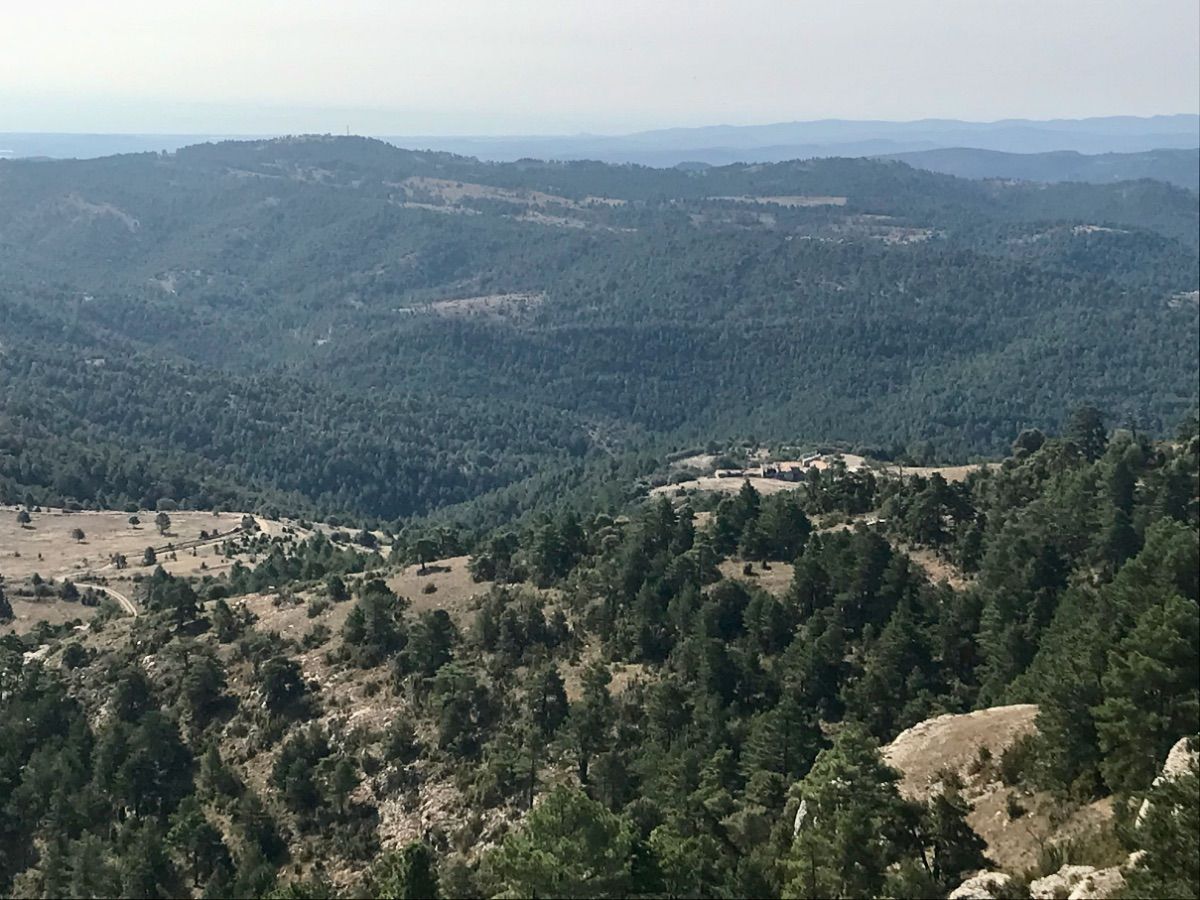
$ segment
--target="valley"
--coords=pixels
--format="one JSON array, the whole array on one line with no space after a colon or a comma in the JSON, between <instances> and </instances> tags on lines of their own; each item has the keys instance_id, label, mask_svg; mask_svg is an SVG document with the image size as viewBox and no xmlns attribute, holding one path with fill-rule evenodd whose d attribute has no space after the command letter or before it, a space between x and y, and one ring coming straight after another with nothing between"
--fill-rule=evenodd
<instances>
[{"instance_id":1,"label":"valley","mask_svg":"<svg viewBox=\"0 0 1200 900\"><path fill-rule=\"evenodd\" d=\"M562 490L583 498L614 461L636 482L645 454L659 456L702 441L826 441L904 466L963 464L999 456L1022 427L1056 428L1082 402L1156 435L1168 432L1196 403L1196 306L1176 299L1196 290L1198 211L1194 193L1153 181L1103 185L972 182L883 161L835 159L718 167L692 172L579 162L494 164L360 138L313 137L213 144L101 160L0 162L0 317L5 351L0 357L0 500L59 506L71 498L99 507L157 504L391 522L433 515L480 522L496 509L529 511Z\"/></svg>"},{"instance_id":2,"label":"valley","mask_svg":"<svg viewBox=\"0 0 1200 900\"><path fill-rule=\"evenodd\" d=\"M1005 460L951 471L929 466L901 474L857 454L801 454L811 471L799 482L740 477L749 465L783 468L760 446L671 455L663 471L683 472L741 462L735 489L647 492L615 514L562 512L475 539L442 523L372 533L304 520L199 511L114 511L8 508L0 515L5 593L15 612L0 641L0 677L48 673L22 690L26 708L55 708L54 683L85 710L117 709L131 690L157 697L184 737L157 737L156 751L193 761L141 783L151 798L182 791L172 823L200 807L223 848L203 879L239 894L275 880L298 892L385 892L394 862L425 847L447 891L492 894L504 883L541 894L538 870L499 868L512 846L543 828L538 812L566 802L590 804L587 815L633 817L654 802L658 824L640 833L655 854L666 854L665 835L685 841L687 803L726 810L703 827L730 841L694 879L714 893L740 857L761 860L763 878L783 881L814 852L807 817L836 795L888 827L915 816L919 833L896 832L874 877L890 891L976 897L986 883L1041 896L1086 883L1102 897L1177 864L1136 829L1123 838L1121 804L1147 796L1171 814L1170 781L1154 780L1171 750L1174 778L1186 779L1193 680L1181 659L1170 721L1146 720L1136 708L1098 698L1081 717L1061 666L1099 666L1107 697L1137 688L1112 678L1129 647L1171 659L1194 651L1197 473L1196 430L1159 444L1124 430L1102 435L1080 414L1066 437L1022 436ZM1044 570L1013 568L1007 555L1024 540L1106 575L1096 586L1069 587ZM925 843L962 856L935 875L903 866ZM135 615L58 596L68 583L131 602ZM1040 590L1054 592L1059 611L1016 639ZM1163 611L1176 617L1175 644L1138 644ZM123 730L148 726L99 721L93 738L110 753ZM1119 513L1132 482L1131 530L1124 535L1096 525ZM671 800L680 763L700 763L684 800ZM45 859L13 882L20 893L53 874ZM107 778L102 768L72 774L89 793ZM614 877L638 883L643 876L623 861ZM1078 650L1079 640L1112 648L1099 656ZM278 863L231 864L270 851ZM91 878L116 878L104 856ZM852 770L861 795L841 793ZM1077 617L1098 604L1108 615ZM789 489L756 491L759 480Z\"/></svg>"},{"instance_id":3,"label":"valley","mask_svg":"<svg viewBox=\"0 0 1200 900\"><path fill-rule=\"evenodd\" d=\"M1194 1L955 2L444 2L8 3L0 17L0 352L0 900L1200 900L1200 6Z\"/></svg>"},{"instance_id":4,"label":"valley","mask_svg":"<svg viewBox=\"0 0 1200 900\"><path fill-rule=\"evenodd\" d=\"M873 159L829 159L668 170L585 162L493 163L355 138L314 136L211 144L97 160L0 162L0 889L11 896L359 896L910 897L1170 895L1191 876L1195 782L1188 741L1200 732L1197 375L1199 201L1192 191L1151 180L1105 184L972 181Z\"/></svg>"}]
</instances>

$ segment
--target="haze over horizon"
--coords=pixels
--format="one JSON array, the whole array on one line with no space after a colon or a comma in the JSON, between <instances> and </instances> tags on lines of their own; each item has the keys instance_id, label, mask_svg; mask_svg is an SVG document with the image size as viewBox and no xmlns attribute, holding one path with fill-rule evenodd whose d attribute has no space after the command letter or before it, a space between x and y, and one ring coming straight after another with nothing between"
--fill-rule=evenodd
<instances>
[{"instance_id":1,"label":"haze over horizon","mask_svg":"<svg viewBox=\"0 0 1200 900\"><path fill-rule=\"evenodd\" d=\"M443 5L393 5L364 0L341 3L218 0L193 9L167 9L149 0L117 0L102 7L73 0L51 0L34 8L6 10L0 51L0 132L221 134L316 133L499 135L623 134L647 129L842 119L914 120L941 118L981 121L1188 113L1200 108L1200 9L1185 0L1105 4L1102 17L1091 3L1072 0L1047 6L1026 0L951 5L921 0L900 7L871 0L833 5L752 1L736 5L663 2L648 8L623 0L605 6L520 0L500 6L471 0Z\"/></svg>"}]
</instances>

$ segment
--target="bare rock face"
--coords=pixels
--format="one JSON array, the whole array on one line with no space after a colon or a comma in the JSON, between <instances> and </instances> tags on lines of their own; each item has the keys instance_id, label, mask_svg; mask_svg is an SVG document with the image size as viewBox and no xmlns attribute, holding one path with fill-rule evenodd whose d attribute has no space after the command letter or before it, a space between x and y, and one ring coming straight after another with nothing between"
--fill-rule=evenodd
<instances>
[{"instance_id":1,"label":"bare rock face","mask_svg":"<svg viewBox=\"0 0 1200 900\"><path fill-rule=\"evenodd\" d=\"M1104 900L1118 895L1125 888L1125 880L1122 869L1118 867L1112 867L1097 870L1092 874L1081 879L1072 890L1068 896L1068 900Z\"/></svg>"},{"instance_id":2,"label":"bare rock face","mask_svg":"<svg viewBox=\"0 0 1200 900\"><path fill-rule=\"evenodd\" d=\"M901 792L911 799L924 799L928 797L940 772L949 769L965 773L966 768L978 755L981 747L985 747L996 758L1017 740L1036 731L1037 705L1022 704L985 709L963 714L948 714L926 720L902 732L882 750L885 761L902 772Z\"/></svg>"},{"instance_id":3,"label":"bare rock face","mask_svg":"<svg viewBox=\"0 0 1200 900\"><path fill-rule=\"evenodd\" d=\"M1175 743L1169 752L1160 775L1155 781L1155 785L1184 776L1200 756L1200 751L1191 746L1192 738L1184 737Z\"/></svg>"},{"instance_id":4,"label":"bare rock face","mask_svg":"<svg viewBox=\"0 0 1200 900\"><path fill-rule=\"evenodd\" d=\"M899 790L905 797L922 802L940 791L947 776L956 776L962 783L961 794L973 807L967 822L988 844L987 856L996 870L1023 872L1036 864L1041 847L1035 831L1049 827L1035 811L1014 820L1009 813L1009 798L1014 797L1025 809L1034 810L1039 800L1027 797L1022 790L1002 783L998 766L1008 748L1036 733L1037 705L1022 704L983 709L964 714L941 715L919 723L901 733L881 751L885 761L903 774Z\"/></svg>"},{"instance_id":5,"label":"bare rock face","mask_svg":"<svg viewBox=\"0 0 1200 900\"><path fill-rule=\"evenodd\" d=\"M1091 866L1065 865L1057 873L1034 880L1029 886L1030 897L1034 900L1052 900L1063 897L1073 900L1102 900L1113 896L1125 886L1125 880L1120 867L1097 869Z\"/></svg>"},{"instance_id":6,"label":"bare rock face","mask_svg":"<svg viewBox=\"0 0 1200 900\"><path fill-rule=\"evenodd\" d=\"M1097 869L1091 866L1065 865L1057 873L1032 881L1029 886L1029 894L1032 900L1051 900L1064 897L1068 900L1108 900L1119 895L1126 886L1125 874L1140 863L1146 851L1134 851L1122 865Z\"/></svg>"},{"instance_id":7,"label":"bare rock face","mask_svg":"<svg viewBox=\"0 0 1200 900\"><path fill-rule=\"evenodd\" d=\"M1054 898L1069 896L1074 887L1086 876L1094 874L1095 869L1090 866L1064 865L1058 872L1036 879L1029 884L1029 891L1031 900L1054 900Z\"/></svg>"},{"instance_id":8,"label":"bare rock face","mask_svg":"<svg viewBox=\"0 0 1200 900\"><path fill-rule=\"evenodd\" d=\"M948 900L997 900L1007 895L1013 880L1011 876L1001 872L984 870L974 874L948 895Z\"/></svg>"},{"instance_id":9,"label":"bare rock face","mask_svg":"<svg viewBox=\"0 0 1200 900\"><path fill-rule=\"evenodd\" d=\"M1194 738L1188 737L1182 737L1172 747L1165 761L1161 772L1152 783L1155 787L1185 775L1200 759L1200 748L1194 744ZM1135 822L1137 826L1141 825L1151 806L1150 799L1145 799L1142 804L1137 814Z\"/></svg>"}]
</instances>

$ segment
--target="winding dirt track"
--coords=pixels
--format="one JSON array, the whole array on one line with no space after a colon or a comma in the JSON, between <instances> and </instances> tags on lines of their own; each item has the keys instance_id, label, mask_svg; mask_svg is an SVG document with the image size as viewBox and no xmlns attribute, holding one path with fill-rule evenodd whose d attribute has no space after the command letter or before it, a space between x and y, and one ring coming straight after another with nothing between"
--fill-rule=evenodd
<instances>
[{"instance_id":1,"label":"winding dirt track","mask_svg":"<svg viewBox=\"0 0 1200 900\"><path fill-rule=\"evenodd\" d=\"M101 591L107 594L115 600L131 617L136 617L140 614L136 605L132 602L128 596L112 588L102 584L92 583L77 582L76 587L83 589L91 589Z\"/></svg>"}]
</instances>

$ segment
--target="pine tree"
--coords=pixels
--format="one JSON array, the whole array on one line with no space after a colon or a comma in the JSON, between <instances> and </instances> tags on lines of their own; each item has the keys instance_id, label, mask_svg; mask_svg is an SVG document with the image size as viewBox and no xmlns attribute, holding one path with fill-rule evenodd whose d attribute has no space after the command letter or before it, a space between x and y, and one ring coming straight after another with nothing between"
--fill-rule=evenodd
<instances>
[{"instance_id":1,"label":"pine tree","mask_svg":"<svg viewBox=\"0 0 1200 900\"><path fill-rule=\"evenodd\" d=\"M431 849L424 843L412 842L397 852L388 854L373 866L367 877L372 896L386 900L436 900L440 896L436 857Z\"/></svg>"},{"instance_id":2,"label":"pine tree","mask_svg":"<svg viewBox=\"0 0 1200 900\"><path fill-rule=\"evenodd\" d=\"M611 678L608 668L599 661L585 668L582 677L582 694L579 700L571 705L569 717L572 741L575 751L580 781L586 784L588 780L588 768L593 755L605 745L606 737L612 721L612 703L608 688Z\"/></svg>"},{"instance_id":3,"label":"pine tree","mask_svg":"<svg viewBox=\"0 0 1200 900\"><path fill-rule=\"evenodd\" d=\"M927 849L921 856L939 896L947 893L962 882L967 873L988 867L988 861L984 855L987 844L968 824L967 817L971 810L970 804L951 786L931 796L921 819L921 844Z\"/></svg>"},{"instance_id":4,"label":"pine tree","mask_svg":"<svg viewBox=\"0 0 1200 900\"><path fill-rule=\"evenodd\" d=\"M162 834L153 822L148 822L140 827L121 860L121 896L140 900L173 897L175 877L169 858L163 845Z\"/></svg>"},{"instance_id":5,"label":"pine tree","mask_svg":"<svg viewBox=\"0 0 1200 900\"><path fill-rule=\"evenodd\" d=\"M1152 898L1175 898L1200 896L1200 806L1200 769L1193 763L1190 770L1175 778L1165 779L1148 793L1149 806L1139 826L1137 834L1138 847L1146 848L1139 861L1128 874L1126 896Z\"/></svg>"},{"instance_id":6,"label":"pine tree","mask_svg":"<svg viewBox=\"0 0 1200 900\"><path fill-rule=\"evenodd\" d=\"M784 896L804 898L861 897L880 896L889 867L914 849L911 825L918 813L898 793L899 774L882 763L876 746L862 729L851 726L841 731L830 748L823 751L796 790L801 802L794 842L785 864L790 875Z\"/></svg>"},{"instance_id":7,"label":"pine tree","mask_svg":"<svg viewBox=\"0 0 1200 900\"><path fill-rule=\"evenodd\" d=\"M1065 437L1077 447L1079 451L1089 462L1093 462L1103 455L1107 442L1107 433L1102 413L1093 406L1082 406L1073 413L1067 426Z\"/></svg>"},{"instance_id":8,"label":"pine tree","mask_svg":"<svg viewBox=\"0 0 1200 900\"><path fill-rule=\"evenodd\" d=\"M119 874L110 862L106 845L95 835L85 834L72 846L69 888L64 892L46 893L52 897L98 898L114 896L120 893L121 888Z\"/></svg>"},{"instance_id":9,"label":"pine tree","mask_svg":"<svg viewBox=\"0 0 1200 900\"><path fill-rule=\"evenodd\" d=\"M497 887L496 893L520 897L597 898L624 896L628 887L633 839L629 823L577 790L558 787L528 814L520 828L508 834L499 848L486 858L485 865Z\"/></svg>"},{"instance_id":10,"label":"pine tree","mask_svg":"<svg viewBox=\"0 0 1200 900\"><path fill-rule=\"evenodd\" d=\"M43 889L43 896L47 898L56 898L68 896L72 873L64 836L55 834L48 842L40 863L40 871ZM81 894L75 896L88 896Z\"/></svg>"},{"instance_id":11,"label":"pine tree","mask_svg":"<svg viewBox=\"0 0 1200 900\"><path fill-rule=\"evenodd\" d=\"M1105 756L1101 767L1108 784L1115 790L1136 790L1149 786L1172 744L1181 736L1200 732L1200 608L1195 601L1174 595L1162 605L1150 607L1138 619L1134 628L1110 654L1108 667L1103 679L1105 699L1094 711L1100 744Z\"/></svg>"},{"instance_id":12,"label":"pine tree","mask_svg":"<svg viewBox=\"0 0 1200 900\"><path fill-rule=\"evenodd\" d=\"M546 664L532 670L528 678L526 694L526 712L540 739L544 741L552 737L566 719L569 711L569 707L562 678L554 664Z\"/></svg>"},{"instance_id":13,"label":"pine tree","mask_svg":"<svg viewBox=\"0 0 1200 900\"><path fill-rule=\"evenodd\" d=\"M348 804L349 796L360 781L356 768L348 758L343 755L338 758L328 779L328 789L335 810L339 816L345 816Z\"/></svg>"},{"instance_id":14,"label":"pine tree","mask_svg":"<svg viewBox=\"0 0 1200 900\"><path fill-rule=\"evenodd\" d=\"M655 860L666 896L674 898L718 896L717 889L721 874L717 864L721 857L721 850L714 838L703 832L685 834L669 823L654 828L649 837L648 843Z\"/></svg>"}]
</instances>

